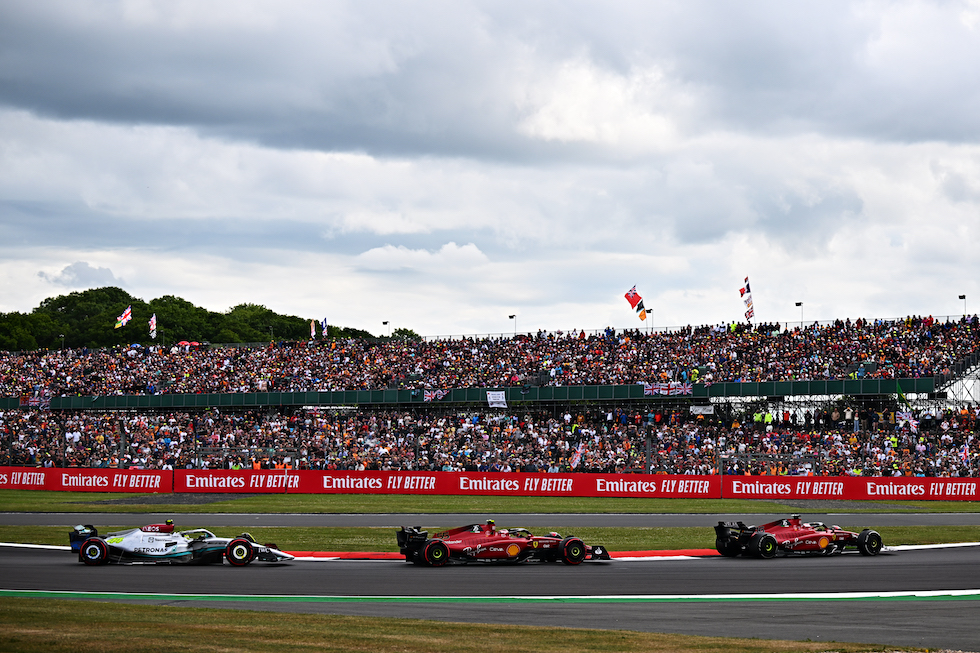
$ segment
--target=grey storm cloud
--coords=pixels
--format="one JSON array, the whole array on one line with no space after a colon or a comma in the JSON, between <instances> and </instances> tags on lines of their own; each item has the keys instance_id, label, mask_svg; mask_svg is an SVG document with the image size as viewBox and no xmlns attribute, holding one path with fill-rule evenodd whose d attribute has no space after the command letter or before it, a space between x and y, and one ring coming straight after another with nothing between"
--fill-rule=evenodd
<instances>
[{"instance_id":1,"label":"grey storm cloud","mask_svg":"<svg viewBox=\"0 0 980 653\"><path fill-rule=\"evenodd\" d=\"M980 58L980 45L966 22L950 33L932 34L927 15L918 42L895 44L889 24L916 21L915 4L881 3L686 3L683 13L672 3L538 3L284 3L280 14L263 15L263 5L211 4L212 11L227 10L227 20L205 20L190 26L182 22L181 5L158 4L152 20L127 15L125 6L108 3L7 3L0 27L0 103L59 118L190 126L209 132L279 147L392 154L425 154L529 160L562 160L611 156L607 148L523 138L513 128L525 116L512 88L532 67L583 56L610 73L627 74L638 65L659 64L677 87L692 95L696 104L681 120L693 133L722 127L774 132L810 130L891 140L975 139L980 132L980 81L970 63ZM928 65L912 54L930 47Z\"/></svg>"},{"instance_id":2,"label":"grey storm cloud","mask_svg":"<svg viewBox=\"0 0 980 653\"><path fill-rule=\"evenodd\" d=\"M351 325L376 323L378 303L420 332L453 333L510 328L506 316L598 327L636 319L622 309L622 293L636 282L658 320L699 323L743 315L734 284L751 273L760 311L805 299L809 311L844 311L902 313L912 298L931 298L948 285L947 268L930 267L930 256L970 266L959 277L976 278L976 263L960 250L978 239L980 100L980 5L975 0L788 3L782 1L588 2L583 0L423 2L111 0L0 0L0 274L14 290L2 308L34 306L54 286L77 288L127 282L144 297L173 293L220 310L236 302L264 302L282 312L346 315ZM911 284L899 298L877 292L872 283L842 299L834 289L876 267L880 278L906 278Z\"/></svg>"}]
</instances>

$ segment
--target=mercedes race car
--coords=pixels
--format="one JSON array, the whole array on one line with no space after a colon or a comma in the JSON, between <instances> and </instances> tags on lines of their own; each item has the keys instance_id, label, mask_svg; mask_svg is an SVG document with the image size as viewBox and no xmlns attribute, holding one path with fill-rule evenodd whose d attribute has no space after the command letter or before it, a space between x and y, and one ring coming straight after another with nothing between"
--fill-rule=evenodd
<instances>
[{"instance_id":1,"label":"mercedes race car","mask_svg":"<svg viewBox=\"0 0 980 653\"><path fill-rule=\"evenodd\" d=\"M101 565L109 563L146 563L169 564L179 563L202 564L222 563L225 559L233 566L246 566L254 560L269 562L281 562L295 559L291 554L281 552L275 544L259 545L248 532L234 538L220 538L204 528L176 532L172 519L163 524L153 524L100 536L96 528L90 525L77 525L69 534L71 548L78 553L79 560L87 565Z\"/></svg>"},{"instance_id":2,"label":"mercedes race car","mask_svg":"<svg viewBox=\"0 0 980 653\"><path fill-rule=\"evenodd\" d=\"M793 515L788 519L781 519L759 526L747 526L742 522L720 522L714 527L716 534L716 549L722 556L735 557L743 554L763 558L773 558L777 553L792 554L817 554L826 555L843 553L846 548L856 548L862 555L875 556L882 550L882 539L879 533L868 528L858 533L844 530L835 525L828 526L821 522L802 522L800 515Z\"/></svg>"},{"instance_id":3,"label":"mercedes race car","mask_svg":"<svg viewBox=\"0 0 980 653\"><path fill-rule=\"evenodd\" d=\"M428 532L416 527L402 527L396 534L400 551L407 561L420 565L439 567L449 563L492 562L520 563L529 561L548 562L561 562L571 565L577 565L584 561L611 560L608 550L601 546L587 546L581 539L572 536L563 537L554 531L545 536L535 536L524 528L497 529L492 519L484 524L474 524L443 531L429 538Z\"/></svg>"}]
</instances>

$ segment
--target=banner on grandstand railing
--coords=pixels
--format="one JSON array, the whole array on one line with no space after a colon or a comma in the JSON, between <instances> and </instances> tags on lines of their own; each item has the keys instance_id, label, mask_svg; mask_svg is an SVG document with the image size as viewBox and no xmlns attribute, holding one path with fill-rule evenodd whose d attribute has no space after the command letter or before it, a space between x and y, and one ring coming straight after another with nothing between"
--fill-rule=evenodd
<instances>
[{"instance_id":1,"label":"banner on grandstand railing","mask_svg":"<svg viewBox=\"0 0 980 653\"><path fill-rule=\"evenodd\" d=\"M507 408L506 397L506 391L487 391L487 399L489 407L496 408Z\"/></svg>"},{"instance_id":2,"label":"banner on grandstand railing","mask_svg":"<svg viewBox=\"0 0 980 653\"><path fill-rule=\"evenodd\" d=\"M45 410L50 409L50 395L35 396L25 395L21 395L19 401L19 408L37 408Z\"/></svg>"},{"instance_id":3,"label":"banner on grandstand railing","mask_svg":"<svg viewBox=\"0 0 980 653\"><path fill-rule=\"evenodd\" d=\"M691 395L693 392L693 384L689 383L675 382L659 382L651 384L643 383L644 395L648 396L657 395L667 395L671 396L686 395Z\"/></svg>"},{"instance_id":4,"label":"banner on grandstand railing","mask_svg":"<svg viewBox=\"0 0 980 653\"><path fill-rule=\"evenodd\" d=\"M160 493L173 493L173 471L167 470L93 469L89 468L46 468L0 467L0 489L35 489L57 491L103 492Z\"/></svg>"},{"instance_id":5,"label":"banner on grandstand railing","mask_svg":"<svg viewBox=\"0 0 980 653\"><path fill-rule=\"evenodd\" d=\"M706 406L691 406L689 411L693 414L698 415L714 415L714 405L708 405Z\"/></svg>"},{"instance_id":6,"label":"banner on grandstand railing","mask_svg":"<svg viewBox=\"0 0 980 653\"><path fill-rule=\"evenodd\" d=\"M451 392L445 389L438 390L423 390L423 398L424 402L438 401L441 400Z\"/></svg>"}]
</instances>

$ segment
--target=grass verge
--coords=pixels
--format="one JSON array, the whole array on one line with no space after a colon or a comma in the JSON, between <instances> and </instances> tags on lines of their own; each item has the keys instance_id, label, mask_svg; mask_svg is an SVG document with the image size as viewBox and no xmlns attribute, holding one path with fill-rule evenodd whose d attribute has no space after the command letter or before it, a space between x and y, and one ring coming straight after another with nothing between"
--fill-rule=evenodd
<instances>
[{"instance_id":1,"label":"grass verge","mask_svg":"<svg viewBox=\"0 0 980 653\"><path fill-rule=\"evenodd\" d=\"M136 494L0 490L0 510L8 512L94 512L117 513L163 512L199 514L232 512L255 513L527 513L666 514L826 512L980 512L980 502L947 502L929 501L879 502L869 503L822 501L819 509L805 507L801 503L730 499L702 499L531 497L388 495L367 495L353 494L319 495L298 494L237 496L229 493L219 500L206 503L193 501L190 495Z\"/></svg>"},{"instance_id":2,"label":"grass verge","mask_svg":"<svg viewBox=\"0 0 980 653\"><path fill-rule=\"evenodd\" d=\"M88 650L116 650L157 652L161 649L190 652L237 651L341 651L439 653L449 650L460 653L602 651L606 653L684 653L722 651L735 653L840 651L851 652L921 650L851 644L815 642L721 638L639 632L452 623L386 618L279 613L273 619L265 613L250 611L150 606L99 602L0 598L0 650L30 653L76 653L81 646Z\"/></svg>"}]
</instances>

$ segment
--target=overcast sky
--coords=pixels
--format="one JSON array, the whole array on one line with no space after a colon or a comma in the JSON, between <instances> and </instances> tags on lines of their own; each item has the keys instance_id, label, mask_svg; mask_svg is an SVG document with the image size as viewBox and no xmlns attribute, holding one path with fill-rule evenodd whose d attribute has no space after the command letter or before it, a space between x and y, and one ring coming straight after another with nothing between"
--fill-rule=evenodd
<instances>
[{"instance_id":1,"label":"overcast sky","mask_svg":"<svg viewBox=\"0 0 980 653\"><path fill-rule=\"evenodd\" d=\"M635 284L657 327L745 320L739 288L750 277L757 322L960 313L980 309L980 0L956 2L504 2L333 2L0 0L0 311L30 311L47 297L113 284L146 301L171 294L218 312L244 302L379 334L400 326L428 335L639 326L623 294Z\"/></svg>"}]
</instances>

